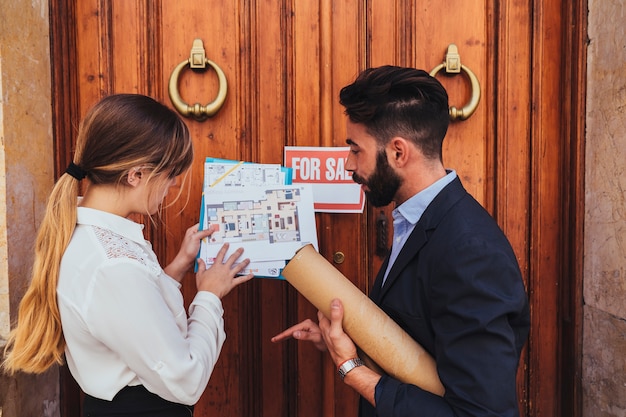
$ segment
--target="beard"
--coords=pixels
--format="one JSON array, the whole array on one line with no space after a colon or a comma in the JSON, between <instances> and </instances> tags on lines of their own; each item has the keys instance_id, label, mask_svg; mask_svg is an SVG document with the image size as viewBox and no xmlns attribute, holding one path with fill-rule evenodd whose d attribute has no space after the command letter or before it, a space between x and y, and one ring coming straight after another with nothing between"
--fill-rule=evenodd
<instances>
[{"instance_id":1,"label":"beard","mask_svg":"<svg viewBox=\"0 0 626 417\"><path fill-rule=\"evenodd\" d=\"M368 190L365 194L368 200L373 206L378 207L386 206L392 202L399 188L402 184L402 180L399 175L395 172L388 162L385 151L378 151L376 158L376 164L375 171L366 179L353 172L352 178L355 182L366 186Z\"/></svg>"}]
</instances>

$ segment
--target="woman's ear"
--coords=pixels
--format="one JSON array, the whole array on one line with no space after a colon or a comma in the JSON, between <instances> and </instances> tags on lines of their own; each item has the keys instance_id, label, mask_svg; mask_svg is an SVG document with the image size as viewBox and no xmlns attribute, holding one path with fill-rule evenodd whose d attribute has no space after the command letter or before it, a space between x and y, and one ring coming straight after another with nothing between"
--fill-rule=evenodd
<instances>
[{"instance_id":1,"label":"woman's ear","mask_svg":"<svg viewBox=\"0 0 626 417\"><path fill-rule=\"evenodd\" d=\"M142 172L140 167L136 168L133 168L128 172L127 177L127 181L129 185L134 186L132 187L137 186L140 182L142 178Z\"/></svg>"}]
</instances>

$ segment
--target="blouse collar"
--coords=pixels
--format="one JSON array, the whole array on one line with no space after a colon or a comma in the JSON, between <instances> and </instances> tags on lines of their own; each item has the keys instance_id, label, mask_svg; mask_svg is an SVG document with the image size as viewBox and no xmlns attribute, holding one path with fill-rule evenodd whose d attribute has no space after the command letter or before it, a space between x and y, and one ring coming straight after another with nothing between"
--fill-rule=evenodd
<instances>
[{"instance_id":1,"label":"blouse collar","mask_svg":"<svg viewBox=\"0 0 626 417\"><path fill-rule=\"evenodd\" d=\"M145 239L143 233L144 225L135 222L126 218L107 212L95 209L83 207L77 207L77 224L89 225L111 230L117 234L143 245L145 244Z\"/></svg>"}]
</instances>

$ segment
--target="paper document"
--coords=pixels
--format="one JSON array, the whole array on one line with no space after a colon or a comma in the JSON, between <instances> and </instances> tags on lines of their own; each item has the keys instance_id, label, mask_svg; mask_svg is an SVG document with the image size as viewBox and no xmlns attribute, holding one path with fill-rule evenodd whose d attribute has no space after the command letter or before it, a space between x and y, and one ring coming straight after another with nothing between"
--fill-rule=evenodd
<instances>
[{"instance_id":1,"label":"paper document","mask_svg":"<svg viewBox=\"0 0 626 417\"><path fill-rule=\"evenodd\" d=\"M318 243L313 204L313 193L310 184L291 184L290 170L279 165L250 163L246 162L207 158L205 165L205 173L200 221L201 229L206 229L215 224L219 226L218 230L201 242L200 257L208 264L213 263L218 252L224 243L228 242L230 247L226 257L239 247L244 247L243 257L251 259L251 263L244 273L253 272L255 276L281 278L280 274L287 261L291 259L297 250L308 242L317 248Z\"/></svg>"}]
</instances>

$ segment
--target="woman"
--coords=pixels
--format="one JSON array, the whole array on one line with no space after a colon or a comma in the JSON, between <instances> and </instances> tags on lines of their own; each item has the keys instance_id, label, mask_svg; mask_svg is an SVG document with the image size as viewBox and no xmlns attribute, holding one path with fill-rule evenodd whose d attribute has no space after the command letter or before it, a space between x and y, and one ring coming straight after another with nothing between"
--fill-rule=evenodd
<instances>
[{"instance_id":1,"label":"woman","mask_svg":"<svg viewBox=\"0 0 626 417\"><path fill-rule=\"evenodd\" d=\"M149 243L143 239L142 226L127 218L133 214L157 216L165 196L178 177L187 173L193 159L192 142L186 125L172 110L146 96L123 94L103 98L87 115L80 126L74 160L53 188L37 237L32 281L20 305L17 327L10 334L3 366L10 374L18 371L41 373L56 363L62 364L64 355L71 373L86 394L83 409L83 416L188 416L205 388L225 339L221 299L238 285L250 279L252 275L238 276L250 260L238 262L242 248L225 260L226 244L210 269L199 258L196 276L197 293L186 314L179 283L193 265L202 239L213 234L213 229L200 231L197 224L187 230L180 250L171 263L162 269ZM84 196L78 199L79 183L85 177L88 181Z\"/></svg>"}]
</instances>

